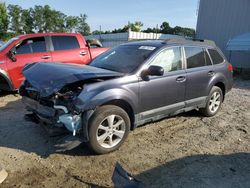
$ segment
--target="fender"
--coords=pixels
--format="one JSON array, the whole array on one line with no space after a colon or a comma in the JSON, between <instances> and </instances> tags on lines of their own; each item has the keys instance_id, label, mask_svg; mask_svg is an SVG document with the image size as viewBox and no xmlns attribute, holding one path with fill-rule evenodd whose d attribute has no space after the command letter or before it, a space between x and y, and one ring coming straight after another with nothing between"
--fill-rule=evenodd
<instances>
[{"instance_id":1,"label":"fender","mask_svg":"<svg viewBox=\"0 0 250 188\"><path fill-rule=\"evenodd\" d=\"M83 112L83 127L82 125L83 133L83 138L86 142L87 141L89 140L88 129L88 123L89 119L93 114L96 107L104 105L104 104L114 100L122 100L128 103L132 109L135 115L137 112L136 106L138 106L138 98L135 93L134 93L130 90L126 90L122 88L116 88L114 89L109 89L95 95L91 92L85 92L83 90L82 96L81 94L75 102L75 106L77 109L77 111Z\"/></svg>"},{"instance_id":2,"label":"fender","mask_svg":"<svg viewBox=\"0 0 250 188\"><path fill-rule=\"evenodd\" d=\"M122 88L115 88L113 89L109 89L99 93L95 95L90 92L86 93L86 95L83 94L79 96L75 103L76 108L81 111L85 111L94 109L98 106L100 106L110 101L119 99L124 101L128 103L131 107L136 115L137 111L136 105L137 107L138 105L138 97L136 94L129 90L126 90Z\"/></svg>"},{"instance_id":3,"label":"fender","mask_svg":"<svg viewBox=\"0 0 250 188\"><path fill-rule=\"evenodd\" d=\"M208 94L206 95L208 95L213 86L220 82L224 84L225 87L226 85L227 80L226 78L222 73L218 72L215 74L215 75L210 81L208 85L206 93Z\"/></svg>"},{"instance_id":4,"label":"fender","mask_svg":"<svg viewBox=\"0 0 250 188\"><path fill-rule=\"evenodd\" d=\"M0 68L0 77L2 77L7 83L10 91L13 91L14 89L12 82L9 76L8 77L8 73L4 70Z\"/></svg>"}]
</instances>

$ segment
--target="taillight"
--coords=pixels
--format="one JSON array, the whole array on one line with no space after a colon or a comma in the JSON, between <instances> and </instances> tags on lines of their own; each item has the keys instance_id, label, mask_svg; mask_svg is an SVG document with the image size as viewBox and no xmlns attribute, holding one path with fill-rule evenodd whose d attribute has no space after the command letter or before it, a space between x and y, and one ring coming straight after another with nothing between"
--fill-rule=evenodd
<instances>
[{"instance_id":1,"label":"taillight","mask_svg":"<svg viewBox=\"0 0 250 188\"><path fill-rule=\"evenodd\" d=\"M229 72L233 72L233 66L230 64L228 64L228 70Z\"/></svg>"}]
</instances>

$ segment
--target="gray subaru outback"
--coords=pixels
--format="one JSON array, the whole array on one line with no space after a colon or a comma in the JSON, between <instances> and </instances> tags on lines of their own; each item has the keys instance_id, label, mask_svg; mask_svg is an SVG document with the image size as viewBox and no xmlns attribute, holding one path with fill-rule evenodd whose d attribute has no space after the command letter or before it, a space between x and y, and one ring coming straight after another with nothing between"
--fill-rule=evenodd
<instances>
[{"instance_id":1,"label":"gray subaru outback","mask_svg":"<svg viewBox=\"0 0 250 188\"><path fill-rule=\"evenodd\" d=\"M42 124L53 129L61 129L86 142L95 153L102 154L116 150L122 145L130 131L141 125L180 113L192 110L198 110L205 116L214 116L219 111L226 94L232 87L232 65L228 63L221 51L212 43L207 41L182 40L144 41L127 43L108 50L96 58L88 65L82 65L51 63L38 63L27 65L22 72L26 79L19 90L26 108L30 113L25 116L27 120Z\"/></svg>"}]
</instances>

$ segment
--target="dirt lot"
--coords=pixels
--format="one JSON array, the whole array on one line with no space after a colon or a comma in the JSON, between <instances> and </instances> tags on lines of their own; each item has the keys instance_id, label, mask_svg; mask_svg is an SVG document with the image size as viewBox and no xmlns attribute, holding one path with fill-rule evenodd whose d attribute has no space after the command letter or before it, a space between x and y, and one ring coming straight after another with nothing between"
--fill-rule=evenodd
<instances>
[{"instance_id":1,"label":"dirt lot","mask_svg":"<svg viewBox=\"0 0 250 188\"><path fill-rule=\"evenodd\" d=\"M250 81L238 81L235 85L234 89L228 94L220 112L216 117L210 118L203 118L198 112L194 111L170 118L138 128L130 134L127 140L120 150L106 155L98 156L93 155L84 144L69 152L59 153L55 152L53 146L55 139L49 138L41 127L32 123L26 122L22 119L25 112L19 96L9 95L0 95L0 163L9 173L9 177L0 187L87 187L93 185L108 187L112 186L111 177L114 166L117 161L121 163L123 167L142 181L148 186L159 187L250 187Z\"/></svg>"}]
</instances>

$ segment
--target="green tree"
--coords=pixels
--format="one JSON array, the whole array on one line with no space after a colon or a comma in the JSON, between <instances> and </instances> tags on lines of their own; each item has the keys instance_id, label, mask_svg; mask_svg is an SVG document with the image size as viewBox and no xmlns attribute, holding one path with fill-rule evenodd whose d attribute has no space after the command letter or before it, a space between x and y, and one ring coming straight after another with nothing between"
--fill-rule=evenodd
<instances>
[{"instance_id":1,"label":"green tree","mask_svg":"<svg viewBox=\"0 0 250 188\"><path fill-rule=\"evenodd\" d=\"M142 32L151 33L151 32L154 33L160 33L158 32L165 34L172 34L179 35L187 37L193 37L191 38L195 37L195 30L191 28L185 28L178 26L177 26L173 28L169 25L169 23L165 21L165 22L162 23L160 27L160 30L159 30L156 28L148 28Z\"/></svg>"},{"instance_id":2,"label":"green tree","mask_svg":"<svg viewBox=\"0 0 250 188\"><path fill-rule=\"evenodd\" d=\"M142 26L143 28L143 23L139 21L137 21L131 25L131 30L137 32L141 31Z\"/></svg>"},{"instance_id":3,"label":"green tree","mask_svg":"<svg viewBox=\"0 0 250 188\"><path fill-rule=\"evenodd\" d=\"M173 34L180 35L188 37L193 37L191 38L195 37L195 30L190 28L183 28L179 26L177 26L173 28Z\"/></svg>"},{"instance_id":4,"label":"green tree","mask_svg":"<svg viewBox=\"0 0 250 188\"><path fill-rule=\"evenodd\" d=\"M32 33L33 31L33 26L34 28L33 22L32 11L34 11L30 8L31 9L23 9L21 15L21 21L22 29L24 33Z\"/></svg>"},{"instance_id":5,"label":"green tree","mask_svg":"<svg viewBox=\"0 0 250 188\"><path fill-rule=\"evenodd\" d=\"M78 25L78 20L79 22L78 17L74 16L67 16L65 19L65 23L66 21L65 26L67 32L72 32L76 30Z\"/></svg>"},{"instance_id":6,"label":"green tree","mask_svg":"<svg viewBox=\"0 0 250 188\"><path fill-rule=\"evenodd\" d=\"M52 10L51 14L52 16L51 21L52 19L52 23L54 23L52 27L52 30L49 31L54 32L65 32L65 23L66 15L63 13L59 11Z\"/></svg>"},{"instance_id":7,"label":"green tree","mask_svg":"<svg viewBox=\"0 0 250 188\"><path fill-rule=\"evenodd\" d=\"M108 30L107 31L103 31L95 30L92 32L92 35L96 35L105 34L111 34L112 32Z\"/></svg>"},{"instance_id":8,"label":"green tree","mask_svg":"<svg viewBox=\"0 0 250 188\"><path fill-rule=\"evenodd\" d=\"M34 19L33 25L34 29L38 32L43 32L44 30L43 31L44 27L44 24L43 7L39 5L39 6L36 5L33 10L32 13L33 21Z\"/></svg>"},{"instance_id":9,"label":"green tree","mask_svg":"<svg viewBox=\"0 0 250 188\"><path fill-rule=\"evenodd\" d=\"M53 23L53 22L55 18L52 17L56 15L52 15L53 13L49 5L45 5L43 8L42 13L43 11L43 19L44 23L43 27L43 31L48 32L52 31L53 25L56 23Z\"/></svg>"},{"instance_id":10,"label":"green tree","mask_svg":"<svg viewBox=\"0 0 250 188\"><path fill-rule=\"evenodd\" d=\"M129 28L125 26L126 27L112 30L111 34L112 33L116 33L127 32Z\"/></svg>"},{"instance_id":11,"label":"green tree","mask_svg":"<svg viewBox=\"0 0 250 188\"><path fill-rule=\"evenodd\" d=\"M148 33L158 33L158 29L156 28L148 28L145 30L143 30L143 32Z\"/></svg>"},{"instance_id":12,"label":"green tree","mask_svg":"<svg viewBox=\"0 0 250 188\"><path fill-rule=\"evenodd\" d=\"M7 8L5 4L6 3L0 3L0 37L3 37L4 34L7 33L8 27L8 19Z\"/></svg>"},{"instance_id":13,"label":"green tree","mask_svg":"<svg viewBox=\"0 0 250 188\"><path fill-rule=\"evenodd\" d=\"M140 32L143 25L143 23L139 21L137 21L133 23L128 23L128 25L125 25L123 29L120 31L124 32L128 31L130 29L132 31L136 32Z\"/></svg>"},{"instance_id":14,"label":"green tree","mask_svg":"<svg viewBox=\"0 0 250 188\"><path fill-rule=\"evenodd\" d=\"M97 30L94 30L94 32L93 30L91 34L94 35L98 35L106 33L105 32Z\"/></svg>"},{"instance_id":15,"label":"green tree","mask_svg":"<svg viewBox=\"0 0 250 188\"><path fill-rule=\"evenodd\" d=\"M137 22L131 23L130 22L122 28L120 28L112 30L111 34L112 33L117 33L128 32L130 30L136 32L142 31L141 30L141 29L143 25L143 23L139 21L135 21Z\"/></svg>"},{"instance_id":16,"label":"green tree","mask_svg":"<svg viewBox=\"0 0 250 188\"><path fill-rule=\"evenodd\" d=\"M14 33L18 34L22 33L21 16L22 8L20 6L16 5L10 5L12 4L8 5L8 13L10 20L10 28L8 28L14 32Z\"/></svg>"},{"instance_id":17,"label":"green tree","mask_svg":"<svg viewBox=\"0 0 250 188\"><path fill-rule=\"evenodd\" d=\"M184 35L190 37L195 38L196 33L194 29L190 28L183 28L184 30L183 31Z\"/></svg>"},{"instance_id":18,"label":"green tree","mask_svg":"<svg viewBox=\"0 0 250 188\"><path fill-rule=\"evenodd\" d=\"M168 22L163 22L160 27L161 30L160 31L161 33L168 34L172 34L173 32L173 30L170 26Z\"/></svg>"},{"instance_id":19,"label":"green tree","mask_svg":"<svg viewBox=\"0 0 250 188\"><path fill-rule=\"evenodd\" d=\"M59 11L54 10L48 5L44 5L46 6L35 6L33 10L34 28L39 32L64 32L65 30L65 23L66 15Z\"/></svg>"},{"instance_id":20,"label":"green tree","mask_svg":"<svg viewBox=\"0 0 250 188\"><path fill-rule=\"evenodd\" d=\"M126 26L132 30L130 31L139 32L140 32L142 27L143 27L143 23L139 21L137 21L133 23L130 23Z\"/></svg>"},{"instance_id":21,"label":"green tree","mask_svg":"<svg viewBox=\"0 0 250 188\"><path fill-rule=\"evenodd\" d=\"M90 35L90 28L86 21L87 17L87 15L85 14L80 14L80 17L78 17L78 24L77 31L81 33L81 34L87 36L85 35Z\"/></svg>"},{"instance_id":22,"label":"green tree","mask_svg":"<svg viewBox=\"0 0 250 188\"><path fill-rule=\"evenodd\" d=\"M65 15L59 11L53 10L51 9L49 5L45 5L43 8L43 20L44 24L43 27L43 31L48 32L53 32L64 31L64 19Z\"/></svg>"}]
</instances>

